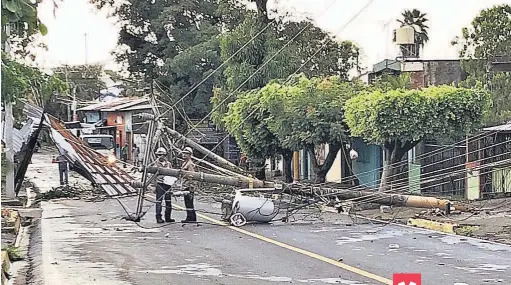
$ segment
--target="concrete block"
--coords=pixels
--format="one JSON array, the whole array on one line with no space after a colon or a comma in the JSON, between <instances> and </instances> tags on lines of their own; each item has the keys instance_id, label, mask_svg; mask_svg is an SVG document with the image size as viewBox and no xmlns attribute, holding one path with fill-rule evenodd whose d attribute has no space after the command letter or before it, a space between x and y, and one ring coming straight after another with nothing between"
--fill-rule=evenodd
<instances>
[{"instance_id":1,"label":"concrete block","mask_svg":"<svg viewBox=\"0 0 511 285\"><path fill-rule=\"evenodd\" d=\"M440 222L433 221L424 219L420 219L410 218L407 223L407 225L422 228L433 230L441 232L455 234L455 230L458 225L456 224Z\"/></svg>"}]
</instances>

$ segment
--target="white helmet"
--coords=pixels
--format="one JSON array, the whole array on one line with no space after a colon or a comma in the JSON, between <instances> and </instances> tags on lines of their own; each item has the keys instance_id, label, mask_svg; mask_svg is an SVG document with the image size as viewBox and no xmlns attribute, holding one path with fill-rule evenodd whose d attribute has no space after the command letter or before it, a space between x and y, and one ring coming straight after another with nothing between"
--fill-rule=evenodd
<instances>
[{"instance_id":1,"label":"white helmet","mask_svg":"<svg viewBox=\"0 0 511 285\"><path fill-rule=\"evenodd\" d=\"M159 147L156 151L156 155L166 155L167 153L166 149L162 147Z\"/></svg>"},{"instance_id":2,"label":"white helmet","mask_svg":"<svg viewBox=\"0 0 511 285\"><path fill-rule=\"evenodd\" d=\"M183 151L181 152L183 153L187 153L191 155L192 153L193 155L193 150L189 147L185 147Z\"/></svg>"}]
</instances>

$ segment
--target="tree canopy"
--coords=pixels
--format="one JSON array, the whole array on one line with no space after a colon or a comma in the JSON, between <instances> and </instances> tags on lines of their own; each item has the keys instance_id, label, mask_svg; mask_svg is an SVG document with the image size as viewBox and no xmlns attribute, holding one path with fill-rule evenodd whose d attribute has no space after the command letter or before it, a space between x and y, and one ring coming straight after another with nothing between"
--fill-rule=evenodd
<instances>
[{"instance_id":1,"label":"tree canopy","mask_svg":"<svg viewBox=\"0 0 511 285\"><path fill-rule=\"evenodd\" d=\"M51 76L44 73L37 69L20 63L6 56L2 56L2 61L1 74L2 78L1 82L1 95L3 103L14 102L15 106L13 112L16 119L20 121L22 117L22 104L15 104L20 100L27 100L40 106L50 105L51 109L56 107L54 95L56 93L66 91L68 87L66 83L61 80L56 76Z\"/></svg>"},{"instance_id":2,"label":"tree canopy","mask_svg":"<svg viewBox=\"0 0 511 285\"><path fill-rule=\"evenodd\" d=\"M483 83L485 87L490 93L493 100L492 112L488 112L485 121L488 124L496 124L505 122L511 120L511 96L509 91L511 88L511 72L505 72L498 73L487 70L490 63L501 60L507 61L511 60L511 6L507 4L502 4L483 10L475 17L470 26L462 29L462 35L453 41L453 45L457 45L460 51L460 57L464 59L462 63L465 70L469 75L464 85L473 86L479 82Z\"/></svg>"},{"instance_id":3,"label":"tree canopy","mask_svg":"<svg viewBox=\"0 0 511 285\"><path fill-rule=\"evenodd\" d=\"M313 167L318 182L324 182L326 176L344 142L348 142L348 130L344 122L343 109L344 102L364 90L365 86L359 82L346 82L338 76L334 76L323 78L308 78L303 74L285 82L274 80L262 88L243 93L235 102L230 104L227 115L224 119L227 129L235 136L243 151L260 158L265 158L278 153L291 156L291 151L305 149L315 158L315 149L322 144L329 144L329 152L324 163L314 160Z\"/></svg>"},{"instance_id":4,"label":"tree canopy","mask_svg":"<svg viewBox=\"0 0 511 285\"><path fill-rule=\"evenodd\" d=\"M410 47L401 46L401 51L405 57L420 57L420 49L429 41L429 37L428 32L429 27L427 24L428 21L427 14L421 12L417 9L412 10L405 10L401 13L402 18L397 20L401 27L409 26L413 28L414 32L414 36L415 44ZM396 36L394 32L394 41Z\"/></svg>"},{"instance_id":5,"label":"tree canopy","mask_svg":"<svg viewBox=\"0 0 511 285\"><path fill-rule=\"evenodd\" d=\"M407 151L411 149L424 138L434 138L464 136L480 125L481 121L489 106L490 100L489 94L481 89L458 88L451 86L434 86L419 90L392 90L385 92L379 90L347 100L345 107L346 122L350 129L353 136L362 138L370 143L382 145L387 153L387 161L389 165L399 162ZM387 173L382 176L382 184L385 180Z\"/></svg>"},{"instance_id":6,"label":"tree canopy","mask_svg":"<svg viewBox=\"0 0 511 285\"><path fill-rule=\"evenodd\" d=\"M27 39L29 39L35 34L40 33L43 35L47 35L47 28L40 20L37 15L37 8L40 2L41 1L17 0L2 0L2 46L3 48L5 43L9 39L17 39L23 45L27 45Z\"/></svg>"},{"instance_id":7,"label":"tree canopy","mask_svg":"<svg viewBox=\"0 0 511 285\"><path fill-rule=\"evenodd\" d=\"M126 66L132 76L143 76L149 81L153 79L158 83L163 95L160 99L170 105L182 97L204 80L206 80L183 101L181 106L191 118L202 118L211 110L210 101L214 85L219 83L221 71L207 78L221 65L219 35L232 29L240 23L245 10L243 6L234 0L222 1L179 1L175 0L159 1L138 1L132 0L121 2L110 0L91 0L100 8L107 7L113 11L112 15L118 18L121 28L118 40L119 49L115 54L116 60Z\"/></svg>"},{"instance_id":8,"label":"tree canopy","mask_svg":"<svg viewBox=\"0 0 511 285\"><path fill-rule=\"evenodd\" d=\"M283 18L272 19L270 24L263 22L258 14L250 13L245 18L244 22L231 32L221 36L221 53L223 61L231 58L227 64L224 72L225 84L216 89L212 100L215 111L212 118L216 124L221 125L223 116L227 110L227 104L235 100L237 93L244 91L263 87L274 79L285 79L296 72L300 71L310 77L336 75L343 79L347 79L349 71L358 64L359 48L351 42L347 41L338 42L330 35L309 21L293 22ZM262 31L259 37L254 37Z\"/></svg>"}]
</instances>

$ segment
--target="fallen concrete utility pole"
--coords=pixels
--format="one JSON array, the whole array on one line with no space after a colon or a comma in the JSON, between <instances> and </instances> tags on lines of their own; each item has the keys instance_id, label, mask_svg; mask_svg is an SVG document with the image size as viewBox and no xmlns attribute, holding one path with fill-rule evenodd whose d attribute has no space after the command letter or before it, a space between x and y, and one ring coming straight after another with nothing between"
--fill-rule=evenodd
<instances>
[{"instance_id":1,"label":"fallen concrete utility pole","mask_svg":"<svg viewBox=\"0 0 511 285\"><path fill-rule=\"evenodd\" d=\"M440 199L432 197L386 193L371 191L365 191L344 189L326 188L322 188L317 187L307 189L291 186L291 190L287 188L285 192L289 192L312 197L316 197L319 196L329 198L334 198L336 197L342 200L349 200L354 202L352 203L363 202L367 202L391 206L396 206L422 208L437 208L454 210L467 211L466 206L454 203L450 200Z\"/></svg>"},{"instance_id":2,"label":"fallen concrete utility pole","mask_svg":"<svg viewBox=\"0 0 511 285\"><path fill-rule=\"evenodd\" d=\"M158 172L163 175L177 177L186 176L193 180L202 181L212 183L232 186L244 188L250 188L248 187L259 188L270 188L275 187L275 183L242 177L230 177L218 175L197 172L183 171L178 169L174 169L153 167L147 167L146 171L153 174Z\"/></svg>"},{"instance_id":3,"label":"fallen concrete utility pole","mask_svg":"<svg viewBox=\"0 0 511 285\"><path fill-rule=\"evenodd\" d=\"M465 212L466 208L462 205L457 205L448 200L441 199L430 197L384 193L372 191L357 191L346 189L325 188L301 186L289 184L283 186L283 192L291 195L295 194L305 196L313 197L338 198L342 200L351 200L355 203L360 202L369 202L384 205L423 208L433 208L450 209L454 208ZM152 167L148 167L146 172L151 173L159 172L161 174L175 177L186 176L193 180L201 181L244 188L250 187L257 188L272 188L277 186L275 182L271 182L256 180L250 181L250 178L236 177L232 177L194 172L185 171L174 169Z\"/></svg>"},{"instance_id":4,"label":"fallen concrete utility pole","mask_svg":"<svg viewBox=\"0 0 511 285\"><path fill-rule=\"evenodd\" d=\"M237 173L243 174L242 170L234 164L222 157L218 155L204 147L192 140L186 137L178 132L167 127L166 129L169 134L176 139L185 141L184 142L188 145L194 149L200 152L211 159L215 161L221 166L229 169Z\"/></svg>"}]
</instances>

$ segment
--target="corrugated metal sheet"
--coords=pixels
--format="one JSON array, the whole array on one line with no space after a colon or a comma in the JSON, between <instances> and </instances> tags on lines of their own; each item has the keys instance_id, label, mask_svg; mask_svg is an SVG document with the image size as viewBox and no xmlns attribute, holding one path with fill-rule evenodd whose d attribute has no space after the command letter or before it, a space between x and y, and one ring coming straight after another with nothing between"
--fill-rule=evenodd
<instances>
[{"instance_id":1,"label":"corrugated metal sheet","mask_svg":"<svg viewBox=\"0 0 511 285\"><path fill-rule=\"evenodd\" d=\"M30 136L33 132L34 130L33 129L35 125L32 119L29 118L24 126L20 129L13 128L12 132L13 140L13 144L12 149L14 152L16 154L20 152L24 144L26 144L30 138ZM5 142L4 132L5 126L5 120L2 120L1 133L2 137L0 138Z\"/></svg>"},{"instance_id":2,"label":"corrugated metal sheet","mask_svg":"<svg viewBox=\"0 0 511 285\"><path fill-rule=\"evenodd\" d=\"M34 130L34 126L33 120L29 118L26 123L20 130L16 129L13 129L13 147L15 152L17 153L22 150L23 145L27 143L30 138L30 137Z\"/></svg>"},{"instance_id":3,"label":"corrugated metal sheet","mask_svg":"<svg viewBox=\"0 0 511 285\"><path fill-rule=\"evenodd\" d=\"M491 127L485 128L484 127L484 131L505 131L510 132L511 130L511 121L505 124Z\"/></svg>"},{"instance_id":4,"label":"corrugated metal sheet","mask_svg":"<svg viewBox=\"0 0 511 285\"><path fill-rule=\"evenodd\" d=\"M144 110L150 101L146 98L132 97L130 98L119 98L111 100L106 102L102 102L81 108L76 111L102 111L106 112L127 111L124 109L137 110L136 105L143 104Z\"/></svg>"},{"instance_id":5,"label":"corrugated metal sheet","mask_svg":"<svg viewBox=\"0 0 511 285\"><path fill-rule=\"evenodd\" d=\"M45 124L51 128L51 137L61 153L66 153L65 155L69 162L75 167L80 168L78 172L102 189L110 196L136 195L137 191L130 184L133 179L131 176L116 165L105 165L106 157L85 145L79 138L75 136L56 118L47 114L45 116ZM37 107L31 106L32 115L37 113Z\"/></svg>"}]
</instances>

